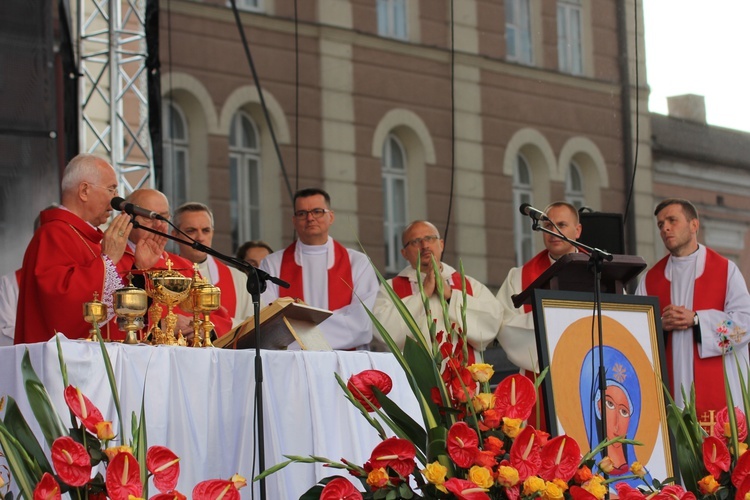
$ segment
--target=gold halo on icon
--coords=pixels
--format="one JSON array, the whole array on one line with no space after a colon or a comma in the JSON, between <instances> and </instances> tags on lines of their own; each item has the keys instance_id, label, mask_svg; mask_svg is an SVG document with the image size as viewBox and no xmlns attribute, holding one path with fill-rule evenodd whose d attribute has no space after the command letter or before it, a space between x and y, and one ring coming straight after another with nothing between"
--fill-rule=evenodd
<instances>
[{"instance_id":1,"label":"gold halo on icon","mask_svg":"<svg viewBox=\"0 0 750 500\"><path fill-rule=\"evenodd\" d=\"M584 317L570 324L562 334L555 348L550 370L554 375L551 380L557 417L566 433L575 439L579 444L583 453L589 452L588 439L585 430L579 386L579 381L584 358L591 349L591 317ZM634 366L637 375L641 393L641 404L639 421L634 439L641 442L644 446L634 446L637 460L644 464L648 463L655 447L660 423L660 419L647 417L658 407L658 397L657 390L661 390L660 378L655 375L653 368L643 348L625 326L608 316L602 314L602 326L604 333L604 344L622 352ZM598 345L598 326L595 330L595 345Z\"/></svg>"}]
</instances>

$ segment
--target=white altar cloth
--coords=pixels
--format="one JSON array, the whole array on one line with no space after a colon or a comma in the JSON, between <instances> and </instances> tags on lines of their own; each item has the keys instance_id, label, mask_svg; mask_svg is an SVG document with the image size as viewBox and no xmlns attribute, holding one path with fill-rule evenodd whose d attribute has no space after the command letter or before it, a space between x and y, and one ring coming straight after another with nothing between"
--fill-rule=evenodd
<instances>
[{"instance_id":1,"label":"white altar cloth","mask_svg":"<svg viewBox=\"0 0 750 500\"><path fill-rule=\"evenodd\" d=\"M181 473L177 489L189 497L194 486L203 479L228 478L238 472L248 479L249 486L241 491L242 498L251 498L251 488L255 487L255 498L260 498L258 484L249 485L259 469L255 453L254 394L254 350L195 349L182 347L127 345L111 343L107 347L119 389L124 422L129 437L131 412L140 413L142 396L145 405L148 445L166 445L180 457ZM395 358L391 354L360 351L348 352L262 351L264 428L267 469L285 459L283 455L320 455L339 462L342 457L361 465L369 458L371 450L380 441L377 433L345 398L333 375L336 371L345 381L352 375L366 369L378 369L392 376L394 389L389 396L405 411L421 422L418 405ZM69 415L65 402L55 339L49 342L0 348L0 396L12 396L42 444L46 447L25 396L20 369L24 350L29 348L31 361L65 424L69 427ZM71 341L61 337L69 383L78 386L120 433L99 343ZM307 464L292 464L266 479L267 499L296 499L325 476L348 472ZM148 496L157 493L151 484Z\"/></svg>"}]
</instances>

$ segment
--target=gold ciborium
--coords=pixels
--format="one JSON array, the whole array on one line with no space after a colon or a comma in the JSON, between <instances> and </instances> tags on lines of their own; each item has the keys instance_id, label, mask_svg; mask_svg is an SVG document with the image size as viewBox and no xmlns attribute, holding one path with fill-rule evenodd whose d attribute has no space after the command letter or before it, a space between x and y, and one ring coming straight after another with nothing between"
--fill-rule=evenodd
<instances>
[{"instance_id":1,"label":"gold ciborium","mask_svg":"<svg viewBox=\"0 0 750 500\"><path fill-rule=\"evenodd\" d=\"M172 310L174 306L180 303L189 295L193 279L185 276L179 272L172 269L172 262L167 260L167 270L150 271L146 273L146 291L149 296L154 299L154 303L149 310L149 333L153 332L153 343L159 345L164 344L173 345L177 343L175 336L175 326L178 318ZM168 311L166 318L166 326L163 332L158 325L162 315L161 305L165 306Z\"/></svg>"},{"instance_id":2,"label":"gold ciborium","mask_svg":"<svg viewBox=\"0 0 750 500\"><path fill-rule=\"evenodd\" d=\"M132 285L132 275L128 275L129 285L114 292L113 303L114 309L118 319L118 325L120 329L126 332L125 344L136 344L141 340L137 338L135 332L143 328L143 317L148 308L148 297L146 291Z\"/></svg>"},{"instance_id":3,"label":"gold ciborium","mask_svg":"<svg viewBox=\"0 0 750 500\"><path fill-rule=\"evenodd\" d=\"M83 313L84 321L91 324L92 328L89 332L89 336L87 340L95 340L95 337L97 330L98 323L106 320L108 314L106 305L98 300L98 292L94 292L92 301L83 303Z\"/></svg>"},{"instance_id":4,"label":"gold ciborium","mask_svg":"<svg viewBox=\"0 0 750 500\"><path fill-rule=\"evenodd\" d=\"M193 319L192 323L194 335L192 346L197 347L205 346L212 347L213 345L210 338L210 332L213 330L214 326L210 319L210 312L217 310L220 306L220 298L221 292L219 288L212 285L205 279L201 277L196 273L189 296L180 304L180 308L186 311L193 313Z\"/></svg>"}]
</instances>

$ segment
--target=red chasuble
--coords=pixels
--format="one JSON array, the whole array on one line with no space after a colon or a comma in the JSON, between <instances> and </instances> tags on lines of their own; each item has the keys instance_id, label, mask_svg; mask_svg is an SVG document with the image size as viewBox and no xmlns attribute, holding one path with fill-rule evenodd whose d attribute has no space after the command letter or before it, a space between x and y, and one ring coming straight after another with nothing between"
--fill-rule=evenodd
<instances>
[{"instance_id":1,"label":"red chasuble","mask_svg":"<svg viewBox=\"0 0 750 500\"><path fill-rule=\"evenodd\" d=\"M393 291L402 299L412 295L412 287L409 278L402 276L393 277ZM450 284L452 289L461 291L462 287L461 276L459 272L454 272L452 275ZM466 279L466 291L468 296L473 296L473 293L470 282Z\"/></svg>"},{"instance_id":2,"label":"red chasuble","mask_svg":"<svg viewBox=\"0 0 750 500\"><path fill-rule=\"evenodd\" d=\"M226 264L215 259L219 275L218 280L215 284L221 291L221 304L229 313L231 317L236 315L237 302L236 291L234 283L234 279L230 269Z\"/></svg>"},{"instance_id":3,"label":"red chasuble","mask_svg":"<svg viewBox=\"0 0 750 500\"><path fill-rule=\"evenodd\" d=\"M101 301L104 286L105 266L101 253L102 232L68 210L56 208L42 211L40 215L41 225L28 245L23 261L14 342L17 344L48 341L57 332L63 333L69 338L88 338L91 325L83 320L83 303L93 300L95 291Z\"/></svg>"},{"instance_id":4,"label":"red chasuble","mask_svg":"<svg viewBox=\"0 0 750 500\"><path fill-rule=\"evenodd\" d=\"M551 266L548 250L543 250L525 264L523 266L521 272L522 285L521 289L524 290L540 276L545 271ZM523 307L525 313L531 312L532 308L531 304L524 304Z\"/></svg>"},{"instance_id":5,"label":"red chasuble","mask_svg":"<svg viewBox=\"0 0 750 500\"><path fill-rule=\"evenodd\" d=\"M685 307L696 311L709 309L724 310L728 272L728 260L707 247L703 274L695 280L692 305L685 303ZM697 343L693 344L694 378L696 393L696 409L699 416L709 410L717 411L727 405L723 388L723 356L699 358ZM671 304L671 282L666 279L665 270L669 254L656 264L646 275L646 289L649 295L656 295L659 299L661 310ZM670 332L664 332L666 339L666 361L672 393L681 388L674 388L672 345Z\"/></svg>"},{"instance_id":6,"label":"red chasuble","mask_svg":"<svg viewBox=\"0 0 750 500\"><path fill-rule=\"evenodd\" d=\"M334 252L334 265L328 269L328 309L333 311L351 304L353 289L352 269L347 249L334 240L333 244ZM279 296L297 298L305 300L304 293L302 267L297 264L294 257L296 241L284 250L280 271L280 279L290 283L290 288L279 288Z\"/></svg>"}]
</instances>

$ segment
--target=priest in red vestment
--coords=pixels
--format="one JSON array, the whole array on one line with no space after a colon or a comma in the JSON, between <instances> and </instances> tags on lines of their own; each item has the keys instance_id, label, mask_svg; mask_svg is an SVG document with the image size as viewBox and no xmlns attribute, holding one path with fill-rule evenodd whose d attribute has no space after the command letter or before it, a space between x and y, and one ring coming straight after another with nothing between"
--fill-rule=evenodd
<instances>
[{"instance_id":1,"label":"priest in red vestment","mask_svg":"<svg viewBox=\"0 0 750 500\"><path fill-rule=\"evenodd\" d=\"M699 218L695 206L686 199L667 199L658 204L654 212L660 235L669 254L652 267L641 280L636 294L658 296L661 309L662 328L665 336L666 358L670 389L677 405L683 406L683 390L689 394L691 386L695 382L697 415L702 420L706 412L722 410L727 404L724 387L725 371L735 405L741 406L742 396L740 380L747 377L750 318L750 299L745 280L734 263L698 242Z\"/></svg>"},{"instance_id":2,"label":"priest in red vestment","mask_svg":"<svg viewBox=\"0 0 750 500\"><path fill-rule=\"evenodd\" d=\"M108 307L108 318L99 325L104 329L114 316L112 305L112 293L123 285L115 267L123 256L132 226L129 216L122 214L114 218L104 233L99 227L108 221L112 210L110 202L117 193L118 183L116 172L105 160L93 155L81 154L72 159L65 169L61 183L62 203L60 207L46 210L40 214L41 224L28 246L23 260L14 340L15 344L48 341L59 331L70 338L85 338L89 336L90 324L84 321L82 304L92 300L95 295ZM117 334L116 328L110 333Z\"/></svg>"}]
</instances>

